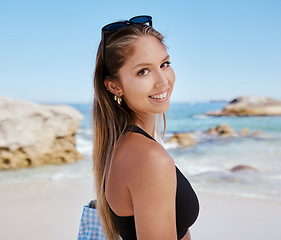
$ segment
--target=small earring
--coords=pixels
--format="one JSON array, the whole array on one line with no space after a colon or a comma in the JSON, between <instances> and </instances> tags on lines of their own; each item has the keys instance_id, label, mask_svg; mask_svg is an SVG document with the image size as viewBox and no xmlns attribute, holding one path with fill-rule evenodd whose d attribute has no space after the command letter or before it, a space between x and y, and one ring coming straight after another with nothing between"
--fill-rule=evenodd
<instances>
[{"instance_id":1,"label":"small earring","mask_svg":"<svg viewBox=\"0 0 281 240\"><path fill-rule=\"evenodd\" d=\"M119 97L120 94L117 95L119 96L114 95L114 100L119 104L117 105L121 105L122 101L122 97Z\"/></svg>"}]
</instances>

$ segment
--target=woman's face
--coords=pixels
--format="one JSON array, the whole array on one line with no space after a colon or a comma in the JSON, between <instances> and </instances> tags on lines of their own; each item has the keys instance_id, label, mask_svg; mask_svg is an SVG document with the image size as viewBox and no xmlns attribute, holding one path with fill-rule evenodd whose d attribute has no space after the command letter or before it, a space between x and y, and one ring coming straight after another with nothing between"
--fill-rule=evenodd
<instances>
[{"instance_id":1,"label":"woman's face","mask_svg":"<svg viewBox=\"0 0 281 240\"><path fill-rule=\"evenodd\" d=\"M158 39L152 36L141 36L134 44L134 52L132 56L131 55L119 71L119 75L121 86L123 91L123 95L122 97L126 102L138 115L149 114L164 113L169 109L170 103L170 98L175 80L174 72L170 65L170 59L165 47Z\"/></svg>"}]
</instances>

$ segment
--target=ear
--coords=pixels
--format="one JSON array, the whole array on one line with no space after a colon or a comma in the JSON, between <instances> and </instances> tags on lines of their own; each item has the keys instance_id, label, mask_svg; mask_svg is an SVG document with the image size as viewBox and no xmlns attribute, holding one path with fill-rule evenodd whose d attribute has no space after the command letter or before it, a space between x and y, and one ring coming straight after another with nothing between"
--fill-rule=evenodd
<instances>
[{"instance_id":1,"label":"ear","mask_svg":"<svg viewBox=\"0 0 281 240\"><path fill-rule=\"evenodd\" d=\"M123 91L121 86L119 82L115 78L111 77L106 77L104 81L104 84L105 86L108 90L109 91L113 94L118 96L122 96L123 95Z\"/></svg>"}]
</instances>

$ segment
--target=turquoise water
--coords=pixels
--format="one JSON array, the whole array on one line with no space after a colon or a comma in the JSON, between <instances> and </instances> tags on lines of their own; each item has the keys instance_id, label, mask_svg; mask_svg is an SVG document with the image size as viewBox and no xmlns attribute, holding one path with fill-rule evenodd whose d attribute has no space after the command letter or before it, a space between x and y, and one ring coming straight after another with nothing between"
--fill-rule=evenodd
<instances>
[{"instance_id":1,"label":"turquoise water","mask_svg":"<svg viewBox=\"0 0 281 240\"><path fill-rule=\"evenodd\" d=\"M185 103L179 104L172 104L170 109L167 113L167 130L173 132L181 131L185 131L206 130L213 126L216 126L220 124L227 124L231 126L234 130L238 131L244 127L246 127L252 131L260 131L270 133L281 133L281 116L273 117L266 116L256 117L209 117L204 115L204 113L222 109L228 104L226 103L197 103L193 104Z\"/></svg>"},{"instance_id":2,"label":"turquoise water","mask_svg":"<svg viewBox=\"0 0 281 240\"><path fill-rule=\"evenodd\" d=\"M201 130L203 131L208 129L213 126L216 126L220 124L227 124L231 126L234 130L238 131L245 127L252 131L259 131L267 133L281 134L281 116L277 116L273 117L269 116L249 117L213 117L205 116L204 113L221 109L228 104L224 102L220 102L218 103L196 103L192 104L188 103L172 103L170 109L166 114L167 118L167 132L183 132ZM87 104L69 104L79 110L84 116L81 126L82 129L90 129L91 105Z\"/></svg>"},{"instance_id":3,"label":"turquoise water","mask_svg":"<svg viewBox=\"0 0 281 240\"><path fill-rule=\"evenodd\" d=\"M196 190L216 192L250 197L269 198L281 199L281 117L208 117L203 114L207 112L221 109L228 103L220 102L215 103L172 103L170 109L167 113L167 130L165 139L169 138L174 132L193 132L197 144L193 147L189 148L179 148L166 143L164 145L173 158L177 166L186 176ZM22 169L14 171L3 171L0 176L2 183L21 181L40 178L45 178L55 181L62 178L76 178L88 176L92 176L92 164L91 160L92 144L91 117L91 105L87 104L68 104L79 110L84 116L80 128L76 137L78 150L85 156L84 160L73 164L63 165L53 165ZM210 136L203 132L207 130L211 127L215 127L221 124L228 124L237 132L246 126L251 132L260 131L261 135L242 137L237 134L233 137L225 138ZM230 169L238 165L247 165L253 167L257 171L251 171L231 172Z\"/></svg>"},{"instance_id":4,"label":"turquoise water","mask_svg":"<svg viewBox=\"0 0 281 240\"><path fill-rule=\"evenodd\" d=\"M170 109L167 113L167 124L166 139L170 137L174 132L193 132L197 143L194 147L181 149L172 147L168 144L163 144L174 159L176 164L179 168L188 178L197 190L210 191L238 195L250 197L275 198L281 199L281 116L275 117L266 116L258 117L211 117L203 115L207 112L221 109L228 103L222 102L214 103L172 103ZM80 151L87 155L91 155L91 149L90 105L72 105L84 114L85 117L82 123L81 128L77 137L78 147ZM237 134L233 137L227 138L221 138L210 136L203 132L207 130L211 127L215 127L221 124L226 124L232 127L236 132L245 127L249 129L252 133L256 131L260 131L261 135L246 137L242 137ZM256 171L245 171L233 173L229 170L238 165L247 165L256 169Z\"/></svg>"}]
</instances>

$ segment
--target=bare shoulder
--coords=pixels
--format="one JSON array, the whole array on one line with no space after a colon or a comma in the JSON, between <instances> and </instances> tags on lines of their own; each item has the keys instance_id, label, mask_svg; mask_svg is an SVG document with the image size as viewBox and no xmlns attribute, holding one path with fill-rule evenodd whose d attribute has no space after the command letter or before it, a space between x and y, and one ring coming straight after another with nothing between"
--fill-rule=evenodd
<instances>
[{"instance_id":1,"label":"bare shoulder","mask_svg":"<svg viewBox=\"0 0 281 240\"><path fill-rule=\"evenodd\" d=\"M162 145L144 136L134 133L127 138L122 147L126 152L127 164L128 167L126 173L127 184L131 197L136 226L137 238L140 239L176 239L175 197L176 193L176 170L173 159L163 147Z\"/></svg>"},{"instance_id":2,"label":"bare shoulder","mask_svg":"<svg viewBox=\"0 0 281 240\"><path fill-rule=\"evenodd\" d=\"M123 157L123 162L125 157L127 159L125 164L129 164L131 172L130 170L129 178L130 182L134 181L136 175L140 175L144 174L144 176L152 172L161 174L165 174L166 171L175 171L175 167L174 162L172 158L162 145L157 142L142 135L137 133L130 133L126 137L122 144L122 150L121 150ZM131 174L132 180L130 177Z\"/></svg>"},{"instance_id":3,"label":"bare shoulder","mask_svg":"<svg viewBox=\"0 0 281 240\"><path fill-rule=\"evenodd\" d=\"M176 189L176 173L175 166L174 162L172 158L162 145L140 134L136 133L132 133L127 136L123 143L122 150L123 154L123 162L125 165L126 173L126 177L127 185L132 195L131 197L137 196L142 194L145 192L149 193L162 188L162 186L166 186L172 184L171 188Z\"/></svg>"},{"instance_id":4,"label":"bare shoulder","mask_svg":"<svg viewBox=\"0 0 281 240\"><path fill-rule=\"evenodd\" d=\"M174 163L172 158L160 144L138 133L126 133L121 137L116 149L112 163L106 189L107 200L112 208L120 215L129 215L136 214L136 207L140 206L139 209L145 209L141 205L147 203L147 196L151 196L151 202L158 202L155 198L161 198L166 195L171 193L163 192L168 190L167 186L171 184L172 190L170 191L173 195L176 184L175 169ZM119 197L115 198L117 194ZM160 193L157 195L154 193Z\"/></svg>"}]
</instances>

